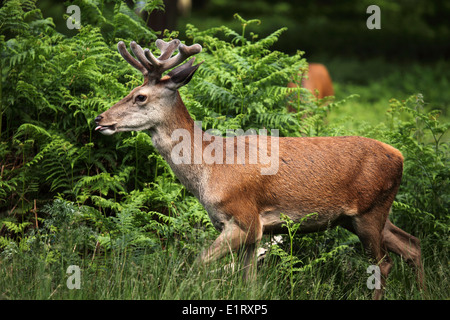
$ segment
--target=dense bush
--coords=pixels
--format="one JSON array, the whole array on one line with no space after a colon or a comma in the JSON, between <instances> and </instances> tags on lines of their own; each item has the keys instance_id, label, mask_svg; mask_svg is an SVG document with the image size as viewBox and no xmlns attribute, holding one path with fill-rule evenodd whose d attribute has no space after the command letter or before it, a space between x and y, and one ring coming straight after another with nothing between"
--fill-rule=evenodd
<instances>
[{"instance_id":1,"label":"dense bush","mask_svg":"<svg viewBox=\"0 0 450 320\"><path fill-rule=\"evenodd\" d=\"M0 154L1 159L0 192L0 244L2 264L26 252L28 260L39 260L38 268L63 268L68 264L101 266L104 260L96 258L125 252L136 259L144 259L144 254L166 252L174 246L193 257L215 233L205 211L195 198L187 192L152 145L150 136L145 132L122 133L111 136L102 136L94 131L94 118L142 82L142 76L122 59L115 48L118 40L136 40L153 50L156 36L133 11L119 1L115 1L114 20L104 18L101 8L93 1L76 1L89 14L89 24L84 25L74 37L68 37L57 32L51 18L44 19L32 0L11 0L0 9L2 87L1 91ZM406 157L404 180L393 209L394 222L419 236L431 236L439 248L448 251L449 195L448 143L442 138L450 125L439 124L437 112L424 113L422 96L416 95L403 102L392 100L388 121L375 127L362 127L352 132L343 123L329 124L326 120L327 112L344 104L345 100L323 106L322 102L308 99L304 89L295 89L306 98L299 100L284 85L307 66L300 52L292 56L270 49L285 30L281 29L261 39L254 33L245 34L248 24L258 24L257 20L245 20L236 14L242 28L239 32L223 26L202 31L189 24L186 29L186 38L203 45L204 49L197 59L205 61L192 81L181 93L186 105L194 118L203 121L204 128L228 129L277 128L283 136L303 136L360 134L382 140L399 148ZM334 240L329 242L329 234L296 238L308 250L321 250L316 260L298 259L296 270L302 270L337 256L355 243L353 236L338 230L332 231ZM274 256L285 257L287 248L279 248ZM294 104L297 112L287 113L286 103ZM176 31L162 35L166 40L177 36ZM34 271L21 270L31 276Z\"/></svg>"}]
</instances>

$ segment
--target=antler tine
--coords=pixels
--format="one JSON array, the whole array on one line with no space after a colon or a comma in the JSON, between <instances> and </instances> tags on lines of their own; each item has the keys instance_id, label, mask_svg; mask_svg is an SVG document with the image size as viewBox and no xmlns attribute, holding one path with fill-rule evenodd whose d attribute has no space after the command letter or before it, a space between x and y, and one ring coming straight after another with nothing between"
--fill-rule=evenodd
<instances>
[{"instance_id":1,"label":"antler tine","mask_svg":"<svg viewBox=\"0 0 450 320\"><path fill-rule=\"evenodd\" d=\"M137 59L133 58L131 54L127 50L123 41L118 42L118 49L123 58L131 65L140 71L141 71L144 76L159 80L159 79L164 72L180 64L189 57L202 51L202 48L198 43L190 46L186 46L177 39L167 42L158 39L156 42L157 47L161 50L161 54L157 59L148 48L143 49L134 41L130 42L130 47ZM179 52L175 57L170 57L177 48Z\"/></svg>"},{"instance_id":2,"label":"antler tine","mask_svg":"<svg viewBox=\"0 0 450 320\"><path fill-rule=\"evenodd\" d=\"M201 52L202 48L200 44L196 44L189 46L183 45L185 44L180 44L178 48L179 52L177 55L169 59L164 61L164 69L167 70L180 64L188 58L193 55Z\"/></svg>"},{"instance_id":3,"label":"antler tine","mask_svg":"<svg viewBox=\"0 0 450 320\"><path fill-rule=\"evenodd\" d=\"M160 49L161 53L161 54L158 58L158 60L165 60L171 57L173 53L179 46L181 42L177 39L175 39L169 42L166 42L160 39L156 39L156 46Z\"/></svg>"},{"instance_id":4,"label":"antler tine","mask_svg":"<svg viewBox=\"0 0 450 320\"><path fill-rule=\"evenodd\" d=\"M156 69L159 75L172 68L180 64L189 57L202 51L201 45L195 44L190 46L186 46L183 44L179 44L178 47L179 53L175 56L170 58L170 56L174 50L172 50L174 45L177 43L180 43L178 39L175 43L173 39L171 42L167 43L161 40L162 41L157 41L157 45L160 50L164 51L158 60L147 48L144 53L147 58Z\"/></svg>"},{"instance_id":5,"label":"antler tine","mask_svg":"<svg viewBox=\"0 0 450 320\"><path fill-rule=\"evenodd\" d=\"M148 61L141 46L140 46L134 41L133 40L130 44L130 46L133 52L138 59L139 61L144 67L147 71L148 70L151 74L153 69L154 69L152 64Z\"/></svg>"},{"instance_id":6,"label":"antler tine","mask_svg":"<svg viewBox=\"0 0 450 320\"><path fill-rule=\"evenodd\" d=\"M142 72L145 77L148 73L148 72L147 68L138 61L131 56L131 54L127 51L125 43L123 41L119 41L118 46L118 50L122 57L131 65L138 70Z\"/></svg>"}]
</instances>

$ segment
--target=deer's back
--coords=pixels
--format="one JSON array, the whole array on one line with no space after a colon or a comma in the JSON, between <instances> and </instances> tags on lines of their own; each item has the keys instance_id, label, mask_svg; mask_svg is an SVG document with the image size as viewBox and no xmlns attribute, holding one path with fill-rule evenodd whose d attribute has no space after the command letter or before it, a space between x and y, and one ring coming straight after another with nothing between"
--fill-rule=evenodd
<instances>
[{"instance_id":1,"label":"deer's back","mask_svg":"<svg viewBox=\"0 0 450 320\"><path fill-rule=\"evenodd\" d=\"M403 164L403 157L397 149L378 141L361 137L315 137L313 138L279 138L279 171L273 175L261 175L257 165L216 166L215 170L221 172L221 178L212 183L210 191L214 193L217 205L222 213L232 212L233 216L239 217L239 211L251 212L255 215L260 215L264 223L278 225L281 211L296 220L309 213L317 212L323 221L316 221L319 225L328 223L342 216L356 215L368 211L379 202L393 200L401 180Z\"/></svg>"}]
</instances>

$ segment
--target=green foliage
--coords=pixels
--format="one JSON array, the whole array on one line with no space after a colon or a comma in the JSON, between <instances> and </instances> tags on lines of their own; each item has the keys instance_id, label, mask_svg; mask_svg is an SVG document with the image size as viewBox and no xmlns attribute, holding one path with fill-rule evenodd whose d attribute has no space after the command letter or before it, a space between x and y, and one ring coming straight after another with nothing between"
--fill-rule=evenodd
<instances>
[{"instance_id":1,"label":"green foliage","mask_svg":"<svg viewBox=\"0 0 450 320\"><path fill-rule=\"evenodd\" d=\"M294 238L302 223L314 216L318 213L311 213L302 217L298 223L294 223L287 215L281 213L281 220L285 222L285 227L287 228L290 248L290 254L285 254L283 250L279 250L278 251L276 247L274 253L281 258L281 266L282 268L287 266L289 274L291 289L291 300L294 296L294 280L293 276L294 268L294 264L301 262L297 257L293 255L293 246ZM299 270L296 267L295 271Z\"/></svg>"},{"instance_id":2,"label":"green foliage","mask_svg":"<svg viewBox=\"0 0 450 320\"><path fill-rule=\"evenodd\" d=\"M436 241L443 240L447 242L450 229L450 186L449 145L443 138L450 128L450 123L439 123L439 111L424 112L425 103L422 95L418 94L402 102L391 99L390 121L395 130L390 131L392 143L402 151L405 158L404 176L398 197L394 206L400 212L395 216L400 224L408 224L415 233L432 232ZM408 121L398 121L402 112L408 116ZM442 235L447 235L447 238L442 238Z\"/></svg>"},{"instance_id":3,"label":"green foliage","mask_svg":"<svg viewBox=\"0 0 450 320\"><path fill-rule=\"evenodd\" d=\"M288 112L286 106L289 95L301 89L290 89L285 86L300 70L304 71L307 67L306 61L301 58L301 52L291 56L278 51L271 51L270 48L286 29L282 28L262 39L258 40L258 35L250 32L250 40L246 38L245 30L248 25L259 22L256 20L245 20L238 15L234 16L240 21L242 28L241 34L224 26L200 31L192 25L187 26L186 34L193 42L202 44L204 51L197 59L205 61L188 89L187 93L196 103L187 105L195 117L202 120L205 128L231 129L237 126L245 130L252 128L280 128L283 135L295 134L296 130L299 126L298 114ZM221 39L222 34L226 40Z\"/></svg>"}]
</instances>

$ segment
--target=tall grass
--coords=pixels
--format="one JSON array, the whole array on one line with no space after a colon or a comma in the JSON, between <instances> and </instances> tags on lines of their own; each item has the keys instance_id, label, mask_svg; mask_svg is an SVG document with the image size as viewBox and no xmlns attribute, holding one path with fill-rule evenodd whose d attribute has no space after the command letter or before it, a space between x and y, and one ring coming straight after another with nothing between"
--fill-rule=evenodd
<instances>
[{"instance_id":1,"label":"tall grass","mask_svg":"<svg viewBox=\"0 0 450 320\"><path fill-rule=\"evenodd\" d=\"M243 281L238 262L234 270L224 268L224 260L206 267L193 264L195 256L188 254L183 247L173 247L147 254L143 251L137 255L129 249L109 252L103 257L96 257L94 261L87 259L80 260L81 276L81 289L68 289L66 282L70 275L66 273L68 265L60 261L50 264L35 253L31 255L15 255L12 260L1 259L0 268L0 286L3 299L71 299L180 300L195 300L199 299L228 300L254 299L258 300L307 299L371 299L373 293L366 285L368 275L366 271L368 264L366 257L358 250L352 250L293 275L280 271L280 262L276 257L271 255L259 264L257 281L249 283ZM447 277L448 265L448 256L436 250L432 255L426 255L425 262L427 293L421 292L417 286L414 273L401 259L394 258L395 264L388 281L385 295L385 299L447 299L449 282ZM318 258L315 253L305 252L312 259ZM425 252L429 252L425 241Z\"/></svg>"}]
</instances>

